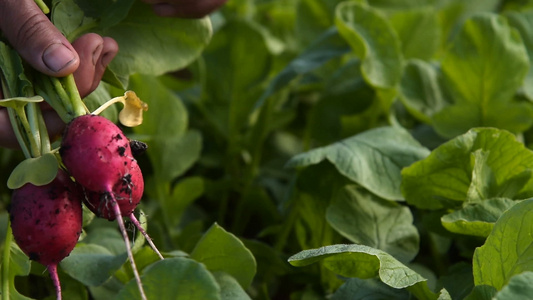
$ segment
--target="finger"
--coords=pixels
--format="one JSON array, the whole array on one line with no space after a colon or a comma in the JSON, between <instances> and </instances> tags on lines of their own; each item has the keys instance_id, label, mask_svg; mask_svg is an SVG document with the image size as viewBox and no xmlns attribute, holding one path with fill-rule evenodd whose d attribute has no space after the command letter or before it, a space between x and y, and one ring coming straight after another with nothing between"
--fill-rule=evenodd
<instances>
[{"instance_id":1,"label":"finger","mask_svg":"<svg viewBox=\"0 0 533 300\"><path fill-rule=\"evenodd\" d=\"M79 63L79 58L73 47L61 33L48 19L40 10L33 0L0 0L0 29L10 43L26 61L36 69L50 76L65 76L75 71Z\"/></svg>"},{"instance_id":2,"label":"finger","mask_svg":"<svg viewBox=\"0 0 533 300\"><path fill-rule=\"evenodd\" d=\"M73 44L79 55L80 59L80 64L78 68L74 73L75 81L81 96L84 97L93 91L98 85L104 73L107 66L117 53L118 51L118 45L112 38L104 37L105 38L93 33L89 33L78 38Z\"/></svg>"}]
</instances>

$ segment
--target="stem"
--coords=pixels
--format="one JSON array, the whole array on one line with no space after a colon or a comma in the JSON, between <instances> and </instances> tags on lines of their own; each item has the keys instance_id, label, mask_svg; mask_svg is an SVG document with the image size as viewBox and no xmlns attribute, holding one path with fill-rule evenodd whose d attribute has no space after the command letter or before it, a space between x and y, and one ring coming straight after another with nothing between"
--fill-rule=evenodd
<instances>
[{"instance_id":1,"label":"stem","mask_svg":"<svg viewBox=\"0 0 533 300\"><path fill-rule=\"evenodd\" d=\"M8 281L9 276L10 254L13 237L9 219L8 219L6 235L4 245L2 263L2 300L10 300L9 285L9 279Z\"/></svg>"},{"instance_id":2,"label":"stem","mask_svg":"<svg viewBox=\"0 0 533 300\"><path fill-rule=\"evenodd\" d=\"M12 128L15 134L17 140L25 157L26 158L30 158L32 157L26 141L23 136L20 128L20 124L17 119L16 115L15 110L11 108L7 108L8 114Z\"/></svg>"},{"instance_id":3,"label":"stem","mask_svg":"<svg viewBox=\"0 0 533 300\"><path fill-rule=\"evenodd\" d=\"M51 152L51 145L50 141L49 136L45 122L39 106L37 106L38 114L37 112L38 120L38 128L41 138L41 154L43 154Z\"/></svg>"},{"instance_id":4,"label":"stem","mask_svg":"<svg viewBox=\"0 0 533 300\"><path fill-rule=\"evenodd\" d=\"M109 100L105 103L103 104L91 113L91 114L96 115L98 115L102 112L107 108L112 105L118 102L120 102L124 104L125 101L123 96L118 96L120 97L116 97Z\"/></svg>"},{"instance_id":5,"label":"stem","mask_svg":"<svg viewBox=\"0 0 533 300\"><path fill-rule=\"evenodd\" d=\"M48 271L52 280L54 287L55 285L56 291L56 296L57 300L61 300L62 299L61 290L61 286L60 281L58 276L57 265L58 264L52 264L47 266Z\"/></svg>"},{"instance_id":6,"label":"stem","mask_svg":"<svg viewBox=\"0 0 533 300\"><path fill-rule=\"evenodd\" d=\"M165 259L155 245L150 237L141 225L140 223L133 213L131 213L128 217L131 221L137 228L145 238L146 240L154 251L158 255L161 260Z\"/></svg>"},{"instance_id":7,"label":"stem","mask_svg":"<svg viewBox=\"0 0 533 300\"><path fill-rule=\"evenodd\" d=\"M30 157L36 157L40 156L40 151L35 139L33 137L32 131L24 109L23 107L20 107L15 109L15 111L22 125L22 127L29 141L30 145L30 151L32 156Z\"/></svg>"},{"instance_id":8,"label":"stem","mask_svg":"<svg viewBox=\"0 0 533 300\"><path fill-rule=\"evenodd\" d=\"M29 103L26 105L27 111L27 116L30 128L30 136L28 137L32 143L32 139L36 147L37 153L33 153L39 157L42 153L41 149L42 139L39 128L39 119L40 111L37 103Z\"/></svg>"},{"instance_id":9,"label":"stem","mask_svg":"<svg viewBox=\"0 0 533 300\"><path fill-rule=\"evenodd\" d=\"M62 81L74 109L75 117L81 116L87 114L87 110L82 100L75 82L74 76L71 74L67 76L60 79Z\"/></svg>"},{"instance_id":10,"label":"stem","mask_svg":"<svg viewBox=\"0 0 533 300\"><path fill-rule=\"evenodd\" d=\"M50 11L50 10L46 4L43 0L34 0L37 5L41 10L44 14L48 14Z\"/></svg>"},{"instance_id":11,"label":"stem","mask_svg":"<svg viewBox=\"0 0 533 300\"><path fill-rule=\"evenodd\" d=\"M112 188L108 188L108 192L110 196L111 205L117 221L119 226L120 231L123 237L124 241L126 245L126 249L135 278L138 286L141 297L143 300L147 300L142 284L139 273L136 266L131 248L130 240L129 239L118 203L113 194Z\"/></svg>"},{"instance_id":12,"label":"stem","mask_svg":"<svg viewBox=\"0 0 533 300\"><path fill-rule=\"evenodd\" d=\"M43 85L35 85L36 92L43 97L46 101L56 112L65 123L68 123L69 120L68 115L69 115L61 100L55 92L51 82L42 76L39 82Z\"/></svg>"}]
</instances>

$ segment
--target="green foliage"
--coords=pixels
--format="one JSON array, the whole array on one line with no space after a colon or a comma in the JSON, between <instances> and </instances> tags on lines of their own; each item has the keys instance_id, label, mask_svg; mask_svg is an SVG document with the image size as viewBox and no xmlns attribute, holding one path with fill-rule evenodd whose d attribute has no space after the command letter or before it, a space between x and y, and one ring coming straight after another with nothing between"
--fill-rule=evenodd
<instances>
[{"instance_id":1,"label":"green foliage","mask_svg":"<svg viewBox=\"0 0 533 300\"><path fill-rule=\"evenodd\" d=\"M139 217L166 259L160 260L136 232L132 249L149 299L307 299L528 299L532 287L531 216L533 201L532 103L533 97L533 1L391 0L367 1L291 0L269 1L232 0L205 20L157 18L143 2L128 0L104 1L52 1L52 19L70 40L90 31L115 37L121 49L98 89L84 100L92 110L104 100L123 93L125 88L134 90L149 106L141 126L126 130L128 137L148 143L147 153L137 157L146 183ZM115 224L88 216L78 247L60 264L65 299L139 299L138 291ZM45 298L51 294L44 268L29 262L9 238L8 226L2 222L2 293L10 299ZM1 48L2 76L16 79L7 86L19 93L32 82L20 77L22 62L6 67L13 50ZM22 159L15 151L0 149L0 169L13 170ZM10 191L0 186L0 215L6 220ZM117 108L112 106L106 116L116 121ZM0 177L7 182L6 171Z\"/></svg>"}]
</instances>

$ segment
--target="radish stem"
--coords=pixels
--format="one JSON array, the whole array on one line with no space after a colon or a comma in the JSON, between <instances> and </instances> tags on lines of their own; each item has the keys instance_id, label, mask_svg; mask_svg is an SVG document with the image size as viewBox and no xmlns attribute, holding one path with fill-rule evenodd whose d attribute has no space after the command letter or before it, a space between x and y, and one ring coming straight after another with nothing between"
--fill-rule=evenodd
<instances>
[{"instance_id":1,"label":"radish stem","mask_svg":"<svg viewBox=\"0 0 533 300\"><path fill-rule=\"evenodd\" d=\"M117 221L119 226L120 231L122 235L126 245L126 249L135 278L138 286L141 297L143 300L147 300L137 268L132 253L130 241L125 227L120 208L114 195L113 196L112 188L108 188L108 193L110 196L111 205Z\"/></svg>"},{"instance_id":2,"label":"radish stem","mask_svg":"<svg viewBox=\"0 0 533 300\"><path fill-rule=\"evenodd\" d=\"M161 260L165 259L155 245L150 237L141 225L140 223L133 213L131 213L128 217L131 221L137 228L145 238L153 250L158 255Z\"/></svg>"},{"instance_id":3,"label":"radish stem","mask_svg":"<svg viewBox=\"0 0 533 300\"><path fill-rule=\"evenodd\" d=\"M57 268L57 264L52 264L47 266L48 271L52 280L54 287L55 285L56 291L56 296L57 300L61 300L62 299L61 290L60 280L59 280Z\"/></svg>"}]
</instances>

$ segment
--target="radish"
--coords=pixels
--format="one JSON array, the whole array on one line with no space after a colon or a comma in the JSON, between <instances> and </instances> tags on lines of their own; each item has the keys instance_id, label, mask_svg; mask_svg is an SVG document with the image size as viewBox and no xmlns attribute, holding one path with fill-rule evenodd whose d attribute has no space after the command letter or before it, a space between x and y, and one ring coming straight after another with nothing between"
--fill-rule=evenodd
<instances>
[{"instance_id":1,"label":"radish","mask_svg":"<svg viewBox=\"0 0 533 300\"><path fill-rule=\"evenodd\" d=\"M128 217L146 238L150 245L162 260L163 258L132 212L140 201L144 188L142 173L132 153L129 141L117 125L104 117L90 114L77 117L68 123L64 133L59 151L65 166L78 183L84 187L86 195L84 202L95 214L110 220L116 219L125 242L128 255L139 289L142 298L146 299L138 272L134 262L129 239L122 217Z\"/></svg>"},{"instance_id":2,"label":"radish","mask_svg":"<svg viewBox=\"0 0 533 300\"><path fill-rule=\"evenodd\" d=\"M14 239L21 249L29 258L46 266L56 288L57 299L61 299L61 288L57 272L57 266L61 260L68 256L76 244L82 231L82 192L80 187L70 179L66 172L60 169L52 182L46 185L38 186L28 183L13 191L10 212L10 218Z\"/></svg>"}]
</instances>

